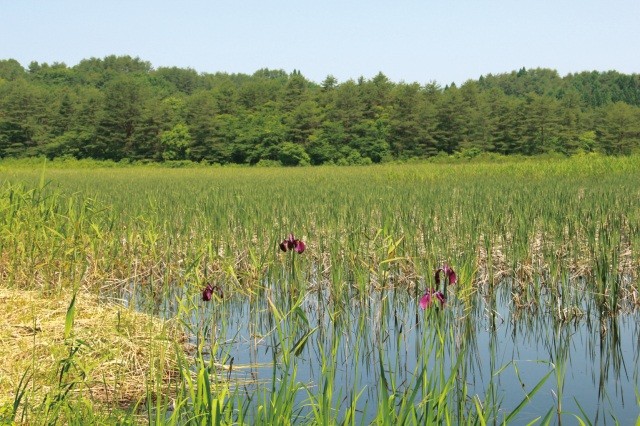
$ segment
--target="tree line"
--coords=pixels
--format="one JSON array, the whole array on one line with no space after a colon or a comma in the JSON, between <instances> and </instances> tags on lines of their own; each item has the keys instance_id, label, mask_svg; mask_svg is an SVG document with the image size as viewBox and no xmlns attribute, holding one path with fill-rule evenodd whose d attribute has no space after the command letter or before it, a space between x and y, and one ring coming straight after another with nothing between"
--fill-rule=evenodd
<instances>
[{"instance_id":1,"label":"tree line","mask_svg":"<svg viewBox=\"0 0 640 426\"><path fill-rule=\"evenodd\" d=\"M556 152L570 155L579 152L599 152L618 156L640 151L640 75L593 71L560 76L554 69L522 69L508 73L482 76L458 86L454 84L392 82L381 72L371 78L339 82L330 74L320 84L309 80L299 71L261 69L252 74L200 73L188 68L168 67L153 68L149 62L127 56L84 59L75 66L32 62L26 69L14 59L0 60L0 157L42 156L145 161L169 161L182 160L226 164L362 164L436 156L443 153L473 156L483 152L528 155Z\"/></svg>"}]
</instances>

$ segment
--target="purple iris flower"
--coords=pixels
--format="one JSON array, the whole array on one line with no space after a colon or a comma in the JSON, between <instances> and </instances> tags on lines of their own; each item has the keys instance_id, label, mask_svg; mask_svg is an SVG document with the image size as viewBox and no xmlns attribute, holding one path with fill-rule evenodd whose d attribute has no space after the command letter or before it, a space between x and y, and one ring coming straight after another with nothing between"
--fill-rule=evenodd
<instances>
[{"instance_id":1,"label":"purple iris flower","mask_svg":"<svg viewBox=\"0 0 640 426\"><path fill-rule=\"evenodd\" d=\"M446 296L440 291L436 291L432 289L428 289L422 297L419 302L420 308L425 309L428 307L436 300L440 301L440 306L443 307L446 301Z\"/></svg>"},{"instance_id":2,"label":"purple iris flower","mask_svg":"<svg viewBox=\"0 0 640 426\"><path fill-rule=\"evenodd\" d=\"M419 305L421 309L425 309L431 305L436 300L440 301L440 306L443 307L446 301L446 296L443 291L432 289L427 289L427 290L420 300ZM441 273L444 273L445 292L446 290L446 285L451 285L457 283L457 277L455 271L445 263L442 268L437 269L434 276L436 287L440 287L441 281Z\"/></svg>"},{"instance_id":3,"label":"purple iris flower","mask_svg":"<svg viewBox=\"0 0 640 426\"><path fill-rule=\"evenodd\" d=\"M305 243L300 240L295 238L292 233L279 244L280 249L285 252L288 250L294 250L299 254L303 253L306 247Z\"/></svg>"},{"instance_id":4,"label":"purple iris flower","mask_svg":"<svg viewBox=\"0 0 640 426\"><path fill-rule=\"evenodd\" d=\"M205 301L210 301L214 293L220 298L223 298L223 295L222 288L217 285L208 284L205 288L202 293L202 300Z\"/></svg>"},{"instance_id":5,"label":"purple iris flower","mask_svg":"<svg viewBox=\"0 0 640 426\"><path fill-rule=\"evenodd\" d=\"M437 269L435 273L435 282L438 287L440 284L440 275L441 271L445 275L445 279L447 280L449 285L455 284L457 282L457 278L456 274L452 268L451 268L446 264L444 264L442 268Z\"/></svg>"}]
</instances>

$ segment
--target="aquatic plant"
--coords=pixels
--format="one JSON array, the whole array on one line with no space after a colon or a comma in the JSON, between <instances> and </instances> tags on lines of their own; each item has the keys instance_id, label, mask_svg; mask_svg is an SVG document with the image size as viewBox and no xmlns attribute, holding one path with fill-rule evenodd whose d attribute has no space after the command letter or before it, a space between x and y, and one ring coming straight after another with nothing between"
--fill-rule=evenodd
<instances>
[{"instance_id":1,"label":"aquatic plant","mask_svg":"<svg viewBox=\"0 0 640 426\"><path fill-rule=\"evenodd\" d=\"M442 291L436 291L432 289L428 289L422 297L419 302L421 309L425 309L431 305L435 300L439 300L441 307L446 303L446 297Z\"/></svg>"},{"instance_id":2,"label":"aquatic plant","mask_svg":"<svg viewBox=\"0 0 640 426\"><path fill-rule=\"evenodd\" d=\"M420 309L425 309L431 305L436 300L440 301L440 306L443 307L446 302L446 294L445 294L447 285L451 285L457 283L457 277L455 272L448 264L444 264L442 268L437 269L434 276L436 287L440 287L443 283L443 288L437 290L432 288L427 289L425 293L421 298L419 302ZM441 274L444 274L444 278L441 282Z\"/></svg>"},{"instance_id":3,"label":"aquatic plant","mask_svg":"<svg viewBox=\"0 0 640 426\"><path fill-rule=\"evenodd\" d=\"M441 280L440 276L443 272L445 276L445 282L451 285L455 284L457 281L457 277L455 271L445 263L442 268L437 269L435 273L435 281L436 285L440 285Z\"/></svg>"},{"instance_id":4,"label":"aquatic plant","mask_svg":"<svg viewBox=\"0 0 640 426\"><path fill-rule=\"evenodd\" d=\"M519 376L516 362L505 360L515 373L501 365L501 341L490 342L489 381L477 378L484 369L474 365L485 335L512 324L519 338L534 331L546 335L551 325L569 327L593 323L593 339L614 339L609 321L637 312L640 239L640 157L599 159L587 157L548 162L531 159L500 164L397 164L363 168L266 169L221 167L184 170L137 167L81 169L48 168L45 175L31 168L8 167L0 160L0 287L44 294L29 301L37 306L83 287L96 301L121 299L154 317L165 317L187 331L186 342L165 338L176 346L164 348L148 333L135 337L148 350L147 397L121 393L125 379L119 358L104 382L124 397L130 417L148 408L150 423L195 424L199 421L228 424L265 424L291 418L291 423L364 424L377 419L388 424L488 424L531 421L530 410L521 410L535 394L556 393L552 408L564 417L578 408L572 401L571 363L553 362L557 388L540 387L550 367L545 353L527 369L526 391L521 404L498 377ZM24 368L12 375L12 384L0 379L0 388L12 390L8 414L27 423L45 423L44 415L34 403L34 382L58 389L56 379L40 381ZM35 322L6 323L6 340L20 333L29 342L40 342L44 328ZM433 304L448 308L434 314L426 327L414 316L416 298L424 309ZM583 418L622 413L613 397L609 407L588 408ZM114 331L126 330L125 311L100 324ZM180 363L178 371L160 368L174 353ZM317 376L308 377L306 368L321 354ZM446 306L449 284L456 284L456 303ZM67 396L89 397L84 385L75 387ZM214 283L225 289L225 304L215 304L218 294ZM182 283L196 283L195 292L194 298ZM421 276L428 283L415 292L414 285ZM247 326L233 318L248 315ZM602 387L602 401L612 391ZM530 402L538 415L540 402ZM177 387L164 393L167 382ZM274 368L265 372L262 360ZM314 250L305 250L311 238ZM598 356L598 344L589 352ZM603 375L602 386L612 383ZM21 363L9 361L12 370Z\"/></svg>"},{"instance_id":5,"label":"aquatic plant","mask_svg":"<svg viewBox=\"0 0 640 426\"><path fill-rule=\"evenodd\" d=\"M217 285L213 285L209 283L205 288L202 293L202 300L205 301L209 301L211 300L214 293L221 299L223 298L223 292L221 287Z\"/></svg>"},{"instance_id":6,"label":"aquatic plant","mask_svg":"<svg viewBox=\"0 0 640 426\"><path fill-rule=\"evenodd\" d=\"M301 240L295 238L293 233L292 233L279 244L280 249L285 252L288 250L294 250L299 254L303 253L306 247L305 243Z\"/></svg>"}]
</instances>

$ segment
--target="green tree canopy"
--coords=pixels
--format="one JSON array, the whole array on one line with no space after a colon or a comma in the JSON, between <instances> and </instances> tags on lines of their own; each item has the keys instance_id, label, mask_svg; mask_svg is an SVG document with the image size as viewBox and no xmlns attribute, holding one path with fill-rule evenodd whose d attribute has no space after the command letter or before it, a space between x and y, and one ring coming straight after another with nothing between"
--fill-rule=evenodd
<instances>
[{"instance_id":1,"label":"green tree canopy","mask_svg":"<svg viewBox=\"0 0 640 426\"><path fill-rule=\"evenodd\" d=\"M330 74L319 85L309 80L298 70L261 69L251 74L199 73L190 68L166 67L153 68L150 63L134 56L112 56L84 59L74 66L31 62L26 69L14 59L0 60L0 157L41 155L104 159L184 160L252 164L263 161L287 164L356 164L414 158L427 158L440 154L492 152L503 154L533 155L546 152L560 152L568 155L583 150L622 156L640 150L640 75L591 71L561 76L555 70L543 68L521 69L501 74L488 74L460 85L450 84L442 88L437 82L419 83L393 82L383 73L342 82Z\"/></svg>"}]
</instances>

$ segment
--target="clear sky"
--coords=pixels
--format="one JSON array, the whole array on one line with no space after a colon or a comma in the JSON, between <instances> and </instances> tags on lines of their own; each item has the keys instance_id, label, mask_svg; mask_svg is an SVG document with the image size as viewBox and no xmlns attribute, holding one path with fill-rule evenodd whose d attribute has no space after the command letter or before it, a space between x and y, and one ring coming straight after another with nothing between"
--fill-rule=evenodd
<instances>
[{"instance_id":1,"label":"clear sky","mask_svg":"<svg viewBox=\"0 0 640 426\"><path fill-rule=\"evenodd\" d=\"M363 76L368 79L381 71L393 81L417 82L460 83L490 73L497 74L519 69L543 67L556 69L561 75L587 70L615 70L625 73L640 73L640 0L385 0L270 0L182 0L0 0L0 59L16 59L25 67L32 61L75 65L82 59L112 55L130 55L150 62L154 67L173 66L204 72L252 73L260 68L283 69L288 72L298 68L307 79L320 82L331 73L341 82Z\"/></svg>"}]
</instances>

